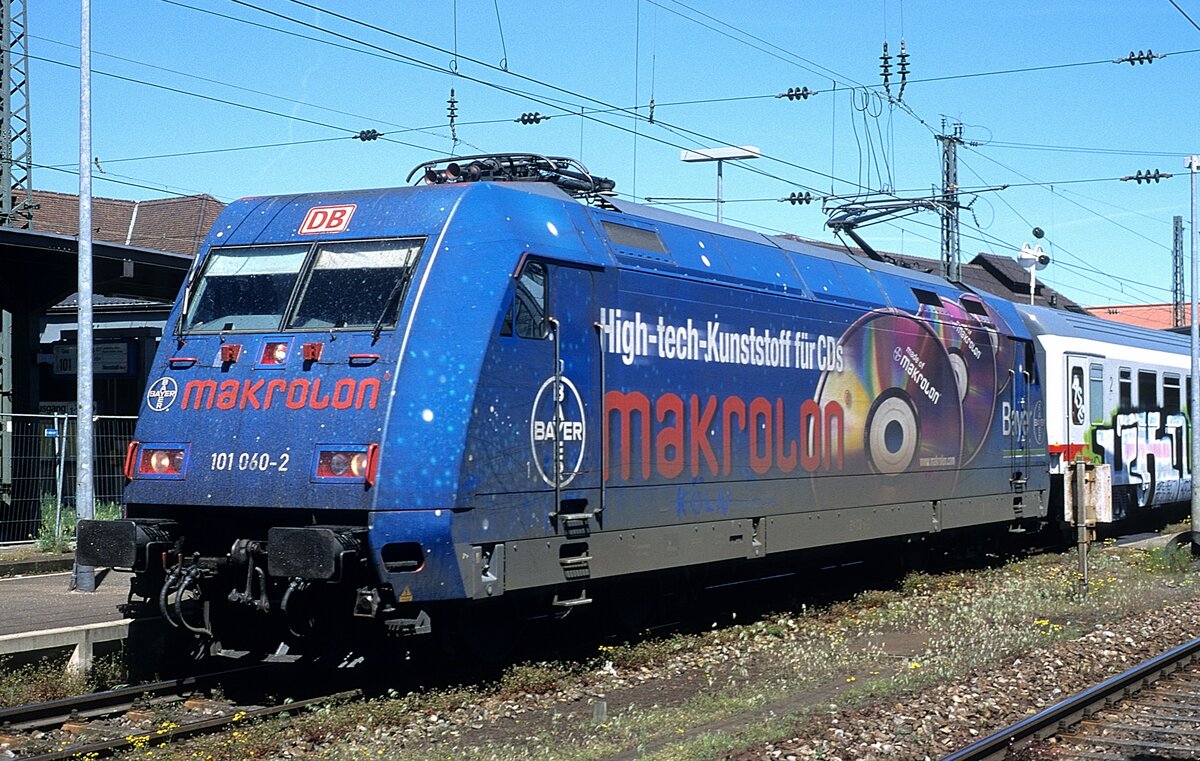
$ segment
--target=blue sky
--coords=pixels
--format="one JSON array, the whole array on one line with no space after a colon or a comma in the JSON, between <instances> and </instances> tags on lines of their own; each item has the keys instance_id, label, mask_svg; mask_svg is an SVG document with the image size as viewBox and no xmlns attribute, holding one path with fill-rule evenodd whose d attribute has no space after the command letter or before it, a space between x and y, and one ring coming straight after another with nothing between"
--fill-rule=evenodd
<instances>
[{"instance_id":1,"label":"blue sky","mask_svg":"<svg viewBox=\"0 0 1200 761\"><path fill-rule=\"evenodd\" d=\"M1170 301L1172 216L1190 223L1190 188L1185 156L1200 152L1200 108L1194 95L1200 59L1200 0L1145 0L1135 3L1015 1L983 4L918 1L722 3L694 0L372 2L317 0L93 0L93 146L103 172L93 173L95 195L136 199L205 192L225 201L244 196L401 184L414 164L443 155L519 151L579 157L594 174L612 177L626 198L713 197L715 167L679 162L681 148L757 145L764 157L725 170L726 222L832 241L820 203L797 207L776 200L796 191L822 196L884 191L903 196L929 195L941 182L940 148L933 135L962 122L958 183L966 189L1008 185L1006 190L962 195L972 205L960 220L964 260L980 251L1014 256L1036 225L1054 262L1038 276L1088 306ZM28 13L34 187L64 192L78 190L78 2L30 3ZM939 257L939 218L926 211L902 220L859 230L876 249ZM891 92L899 95L898 54L902 38L909 55L909 76L900 103L882 97L879 55L886 40L892 57ZM1169 54L1143 66L1110 62L1142 49ZM1155 185L1114 179L1153 169L1176 175ZM791 87L818 91L806 101L771 97ZM682 203L685 212L712 217L714 203ZM528 111L552 117L528 127L513 121ZM451 87L458 103L453 133L446 115ZM372 143L352 139L365 128L385 134Z\"/></svg>"}]
</instances>

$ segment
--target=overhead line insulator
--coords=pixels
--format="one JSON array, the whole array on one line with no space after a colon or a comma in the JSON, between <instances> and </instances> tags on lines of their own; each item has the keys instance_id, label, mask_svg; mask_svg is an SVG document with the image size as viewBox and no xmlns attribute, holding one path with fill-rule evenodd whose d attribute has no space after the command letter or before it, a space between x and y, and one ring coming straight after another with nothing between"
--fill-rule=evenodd
<instances>
[{"instance_id":1,"label":"overhead line insulator","mask_svg":"<svg viewBox=\"0 0 1200 761\"><path fill-rule=\"evenodd\" d=\"M898 57L899 63L900 86L897 96L897 101L901 101L906 87L909 71L909 55L906 49L905 39L901 39L900 44L900 52Z\"/></svg>"},{"instance_id":2,"label":"overhead line insulator","mask_svg":"<svg viewBox=\"0 0 1200 761\"><path fill-rule=\"evenodd\" d=\"M781 93L775 96L777 98L785 98L792 101L799 100L806 100L811 96L818 94L818 91L809 90L807 87L797 88L788 88L786 92Z\"/></svg>"},{"instance_id":3,"label":"overhead line insulator","mask_svg":"<svg viewBox=\"0 0 1200 761\"><path fill-rule=\"evenodd\" d=\"M382 136L383 134L374 129L367 129L359 132L353 138L364 142L373 141Z\"/></svg>"},{"instance_id":4,"label":"overhead line insulator","mask_svg":"<svg viewBox=\"0 0 1200 761\"><path fill-rule=\"evenodd\" d=\"M1155 169L1146 171L1138 170L1135 175L1120 177L1121 181L1134 181L1139 185L1144 182L1148 184L1152 182L1157 183L1161 180L1172 178L1172 174Z\"/></svg>"},{"instance_id":5,"label":"overhead line insulator","mask_svg":"<svg viewBox=\"0 0 1200 761\"><path fill-rule=\"evenodd\" d=\"M550 116L543 115L537 112L526 112L513 121L525 125L531 125L540 123L551 118Z\"/></svg>"},{"instance_id":6,"label":"overhead line insulator","mask_svg":"<svg viewBox=\"0 0 1200 761\"><path fill-rule=\"evenodd\" d=\"M778 200L781 202L786 202L795 205L809 205L813 200L812 192L806 192L800 193L794 192Z\"/></svg>"},{"instance_id":7,"label":"overhead line insulator","mask_svg":"<svg viewBox=\"0 0 1200 761\"><path fill-rule=\"evenodd\" d=\"M1166 58L1166 54L1156 54L1150 49L1143 51L1140 50L1136 52L1130 51L1128 56L1114 60L1113 63L1129 63L1131 66L1141 64L1150 64L1156 59Z\"/></svg>"},{"instance_id":8,"label":"overhead line insulator","mask_svg":"<svg viewBox=\"0 0 1200 761\"><path fill-rule=\"evenodd\" d=\"M882 54L880 58L881 62L881 74L882 80L885 90L890 96L891 92L890 87L890 57L888 49L888 43L884 40Z\"/></svg>"}]
</instances>

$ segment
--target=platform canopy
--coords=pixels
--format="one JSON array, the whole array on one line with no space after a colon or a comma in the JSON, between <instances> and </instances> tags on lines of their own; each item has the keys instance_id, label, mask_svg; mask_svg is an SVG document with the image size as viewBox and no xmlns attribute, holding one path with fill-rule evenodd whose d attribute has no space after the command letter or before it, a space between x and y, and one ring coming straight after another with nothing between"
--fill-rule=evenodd
<instances>
[{"instance_id":1,"label":"platform canopy","mask_svg":"<svg viewBox=\"0 0 1200 761\"><path fill-rule=\"evenodd\" d=\"M0 227L0 309L15 312L28 312L44 310L60 302L77 291L78 240L74 237L19 229ZM98 295L170 302L174 300L193 260L192 256L100 241L93 241L93 290Z\"/></svg>"}]
</instances>

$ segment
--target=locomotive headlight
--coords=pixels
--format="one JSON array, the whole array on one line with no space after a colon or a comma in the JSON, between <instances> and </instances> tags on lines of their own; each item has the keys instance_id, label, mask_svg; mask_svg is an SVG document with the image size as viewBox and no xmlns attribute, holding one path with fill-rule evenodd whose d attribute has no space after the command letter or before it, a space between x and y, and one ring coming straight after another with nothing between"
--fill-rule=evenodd
<instances>
[{"instance_id":1,"label":"locomotive headlight","mask_svg":"<svg viewBox=\"0 0 1200 761\"><path fill-rule=\"evenodd\" d=\"M290 345L290 341L266 341L262 346L262 350L259 361L259 365L273 366L284 365L287 359Z\"/></svg>"},{"instance_id":2,"label":"locomotive headlight","mask_svg":"<svg viewBox=\"0 0 1200 761\"><path fill-rule=\"evenodd\" d=\"M353 457L350 453L344 452L332 452L329 457L329 469L332 475L338 477L344 477L350 469L350 464Z\"/></svg>"},{"instance_id":3,"label":"locomotive headlight","mask_svg":"<svg viewBox=\"0 0 1200 761\"><path fill-rule=\"evenodd\" d=\"M133 474L133 478L151 478L182 479L186 473L187 445L142 445L140 449L136 468Z\"/></svg>"},{"instance_id":4,"label":"locomotive headlight","mask_svg":"<svg viewBox=\"0 0 1200 761\"><path fill-rule=\"evenodd\" d=\"M368 486L373 485L377 469L379 448L378 444L373 443L368 445L337 445L321 446L317 448L312 477L314 481L332 481L352 483L364 483Z\"/></svg>"}]
</instances>

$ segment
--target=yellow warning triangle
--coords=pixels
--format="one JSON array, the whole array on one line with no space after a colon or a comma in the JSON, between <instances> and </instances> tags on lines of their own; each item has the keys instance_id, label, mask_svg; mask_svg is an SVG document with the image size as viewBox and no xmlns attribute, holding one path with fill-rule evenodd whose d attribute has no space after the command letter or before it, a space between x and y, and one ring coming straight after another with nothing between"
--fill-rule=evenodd
<instances>
[{"instance_id":1,"label":"yellow warning triangle","mask_svg":"<svg viewBox=\"0 0 1200 761\"><path fill-rule=\"evenodd\" d=\"M397 599L400 602L410 602L413 600L413 596L409 587L407 585Z\"/></svg>"}]
</instances>

